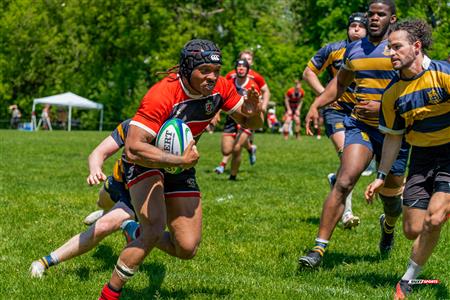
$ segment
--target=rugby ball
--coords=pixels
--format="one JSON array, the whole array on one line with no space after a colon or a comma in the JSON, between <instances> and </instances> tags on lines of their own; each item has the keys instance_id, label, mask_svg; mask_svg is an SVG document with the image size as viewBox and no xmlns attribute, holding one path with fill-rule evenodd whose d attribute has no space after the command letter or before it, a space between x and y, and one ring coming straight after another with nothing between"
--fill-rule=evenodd
<instances>
[{"instance_id":1,"label":"rugby ball","mask_svg":"<svg viewBox=\"0 0 450 300\"><path fill-rule=\"evenodd\" d=\"M160 149L166 152L170 153L174 155L183 155L184 151L188 145L193 139L192 133L189 127L180 119L173 118L166 121L162 126L158 133L156 141L156 146ZM165 171L172 174L177 174L183 171L183 169L179 167L169 167L164 169Z\"/></svg>"}]
</instances>

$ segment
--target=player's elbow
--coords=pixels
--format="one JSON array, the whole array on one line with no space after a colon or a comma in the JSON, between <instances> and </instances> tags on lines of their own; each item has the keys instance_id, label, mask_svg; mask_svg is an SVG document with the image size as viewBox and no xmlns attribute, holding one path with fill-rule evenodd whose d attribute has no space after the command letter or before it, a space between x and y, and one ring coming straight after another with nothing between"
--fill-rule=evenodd
<instances>
[{"instance_id":1,"label":"player's elbow","mask_svg":"<svg viewBox=\"0 0 450 300\"><path fill-rule=\"evenodd\" d=\"M136 162L139 158L138 152L139 154L139 152L135 144L133 143L128 143L130 144L126 144L125 147L124 152L126 157L128 161L132 162Z\"/></svg>"},{"instance_id":2,"label":"player's elbow","mask_svg":"<svg viewBox=\"0 0 450 300\"><path fill-rule=\"evenodd\" d=\"M303 72L302 77L308 84L310 81L312 76L316 76L315 75L309 67L308 68L307 66Z\"/></svg>"},{"instance_id":3,"label":"player's elbow","mask_svg":"<svg viewBox=\"0 0 450 300\"><path fill-rule=\"evenodd\" d=\"M307 68L306 67L304 71L303 72L302 77L305 81L306 80L308 79L310 74L309 73L309 69Z\"/></svg>"}]
</instances>

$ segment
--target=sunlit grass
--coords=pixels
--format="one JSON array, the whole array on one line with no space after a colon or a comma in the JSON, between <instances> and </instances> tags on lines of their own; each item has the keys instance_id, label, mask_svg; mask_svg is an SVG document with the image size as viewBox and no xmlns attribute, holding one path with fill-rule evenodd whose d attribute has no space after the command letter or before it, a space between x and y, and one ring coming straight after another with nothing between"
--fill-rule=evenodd
<instances>
[{"instance_id":1,"label":"sunlit grass","mask_svg":"<svg viewBox=\"0 0 450 300\"><path fill-rule=\"evenodd\" d=\"M220 159L220 133L203 135L198 146L201 156L197 169L198 181L202 190L204 211L203 240L197 256L192 261L182 261L168 256L156 250L149 255L139 272L126 286L123 293L123 299L158 299L179 298L202 299L221 298L244 299L390 299L395 284L403 273L410 251L411 242L404 238L399 225L396 230L396 247L389 259L383 259L378 253L380 202L368 207L363 200L363 189L371 178L362 178L354 192L354 211L362 220L360 227L352 232L336 229L321 269L314 271L298 271L297 259L311 247L317 231L322 203L328 191L327 174L337 169L337 158L329 141L303 137L301 141L291 140L285 142L279 135L257 134L255 140L258 146L257 163L252 167L248 164L246 153L237 182L228 182L227 174L217 175L212 171ZM120 233L108 237L93 251L51 269L42 280L31 279L27 271L33 259L46 255L73 235L85 229L81 219L95 208L97 188L88 187L85 182L88 153L109 133L87 132L36 132L0 131L0 279L0 299L95 299L110 275L124 242ZM442 280L440 285L419 287L410 299L450 299L449 282L449 228L447 223L442 232L440 242L420 278ZM106 163L106 172L112 169L112 159Z\"/></svg>"}]
</instances>

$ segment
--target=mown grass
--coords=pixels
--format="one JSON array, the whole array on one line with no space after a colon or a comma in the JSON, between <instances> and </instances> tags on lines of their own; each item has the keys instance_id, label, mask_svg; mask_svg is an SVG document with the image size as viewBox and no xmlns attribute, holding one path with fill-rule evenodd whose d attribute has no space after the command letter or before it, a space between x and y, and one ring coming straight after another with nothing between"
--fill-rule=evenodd
<instances>
[{"instance_id":1,"label":"mown grass","mask_svg":"<svg viewBox=\"0 0 450 300\"><path fill-rule=\"evenodd\" d=\"M209 299L219 298L242 299L388 299L392 297L394 285L403 273L410 251L411 242L404 238L399 225L396 230L396 247L389 259L383 259L378 252L380 202L368 207L363 200L363 189L372 178L362 178L354 191L354 212L362 218L361 226L352 232L336 229L323 265L318 271L304 271L297 268L297 258L311 247L317 231L322 203L328 191L326 175L337 168L337 159L329 141L304 137L301 141L291 140L285 143L279 135L258 134L255 139L258 149L258 162L253 168L244 160L237 182L229 182L226 175L216 175L212 171L221 158L219 147L220 133L203 136L198 147L202 157L198 166L198 181L202 190L204 211L203 240L197 256L192 261L182 261L168 256L156 250L146 259L139 272L127 285L123 293L123 299ZM28 272L30 263L60 245L73 235L85 229L81 219L94 209L98 189L86 186L87 154L109 133L87 132L36 132L0 131L0 299L95 299L110 275L124 242L122 236L118 233L107 238L93 251L51 269L42 280L30 279ZM421 278L442 280L440 285L418 287L410 299L449 299L450 252L449 248L450 232L447 223L435 252L423 272ZM107 173L112 167L112 158L105 166Z\"/></svg>"}]
</instances>

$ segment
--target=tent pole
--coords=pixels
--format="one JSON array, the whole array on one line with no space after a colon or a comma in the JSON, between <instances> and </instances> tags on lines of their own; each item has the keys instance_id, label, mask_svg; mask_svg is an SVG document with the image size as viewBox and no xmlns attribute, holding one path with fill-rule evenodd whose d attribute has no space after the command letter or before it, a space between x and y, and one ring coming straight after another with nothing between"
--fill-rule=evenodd
<instances>
[{"instance_id":1,"label":"tent pole","mask_svg":"<svg viewBox=\"0 0 450 300\"><path fill-rule=\"evenodd\" d=\"M68 123L68 131L71 131L71 125L72 121L71 123L72 115L72 106L69 106L69 110Z\"/></svg>"},{"instance_id":2,"label":"tent pole","mask_svg":"<svg viewBox=\"0 0 450 300\"><path fill-rule=\"evenodd\" d=\"M100 118L99 131L102 131L103 119L103 107L100 112Z\"/></svg>"},{"instance_id":3,"label":"tent pole","mask_svg":"<svg viewBox=\"0 0 450 300\"><path fill-rule=\"evenodd\" d=\"M36 121L35 108L35 104L33 101L32 112L32 116L31 120L32 126L32 130L35 131L37 130L36 125Z\"/></svg>"}]
</instances>

